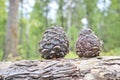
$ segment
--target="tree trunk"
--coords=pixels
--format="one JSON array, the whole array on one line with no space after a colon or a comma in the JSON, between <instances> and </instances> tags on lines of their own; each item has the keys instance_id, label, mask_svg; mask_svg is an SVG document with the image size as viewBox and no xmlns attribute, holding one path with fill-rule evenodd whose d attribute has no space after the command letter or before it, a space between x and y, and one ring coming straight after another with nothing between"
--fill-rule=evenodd
<instances>
[{"instance_id":1,"label":"tree trunk","mask_svg":"<svg viewBox=\"0 0 120 80\"><path fill-rule=\"evenodd\" d=\"M64 27L64 22L63 9L63 0L60 0L60 6L59 6L61 17L60 15L61 26Z\"/></svg>"},{"instance_id":2,"label":"tree trunk","mask_svg":"<svg viewBox=\"0 0 120 80\"><path fill-rule=\"evenodd\" d=\"M6 33L5 46L4 51L3 60L6 60L9 54L9 53L13 53L12 54L13 57L17 56L17 52L18 38L18 10L19 0L9 0L10 5L9 8L8 17L6 29Z\"/></svg>"},{"instance_id":3,"label":"tree trunk","mask_svg":"<svg viewBox=\"0 0 120 80\"><path fill-rule=\"evenodd\" d=\"M20 1L21 5L21 7L20 5L21 9L20 20L21 18L20 25L19 38L19 45L22 45L23 39L23 23L24 25L23 20L23 7L24 9L23 4L23 0Z\"/></svg>"},{"instance_id":4,"label":"tree trunk","mask_svg":"<svg viewBox=\"0 0 120 80\"><path fill-rule=\"evenodd\" d=\"M45 12L46 14L46 18L45 16L46 22L46 27L47 29L49 25L48 22L48 7Z\"/></svg>"},{"instance_id":5,"label":"tree trunk","mask_svg":"<svg viewBox=\"0 0 120 80\"><path fill-rule=\"evenodd\" d=\"M67 22L67 33L70 35L70 32L71 28L70 30L71 26L71 21L72 17L72 13L69 9L68 13ZM70 36L69 36L69 37L70 37Z\"/></svg>"},{"instance_id":6,"label":"tree trunk","mask_svg":"<svg viewBox=\"0 0 120 80\"><path fill-rule=\"evenodd\" d=\"M22 61L18 61L13 63L7 62L6 64L1 62L0 64L2 69L0 69L0 80L120 80L120 57L104 57L100 56L102 57L89 58L73 59L66 59L48 60L40 60L42 61L37 60L33 60L29 61L29 60ZM8 66L5 65L8 64ZM2 67L3 66L5 67Z\"/></svg>"},{"instance_id":7,"label":"tree trunk","mask_svg":"<svg viewBox=\"0 0 120 80\"><path fill-rule=\"evenodd\" d=\"M27 49L26 47L27 54L26 55L26 59L29 59L30 55L30 46L29 41L30 43L29 34L29 26L30 28L29 24L29 22L26 28L26 41Z\"/></svg>"}]
</instances>

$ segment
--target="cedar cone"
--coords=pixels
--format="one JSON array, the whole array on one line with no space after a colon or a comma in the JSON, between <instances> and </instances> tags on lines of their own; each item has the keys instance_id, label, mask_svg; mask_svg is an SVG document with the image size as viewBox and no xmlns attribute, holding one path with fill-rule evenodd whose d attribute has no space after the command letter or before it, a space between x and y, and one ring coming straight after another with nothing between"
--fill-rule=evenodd
<instances>
[{"instance_id":1,"label":"cedar cone","mask_svg":"<svg viewBox=\"0 0 120 80\"><path fill-rule=\"evenodd\" d=\"M91 29L87 28L88 29L82 29L78 37L78 39L76 43L76 52L79 57L94 57L99 55L102 47L102 43L101 42L99 38L98 40L98 38Z\"/></svg>"},{"instance_id":2,"label":"cedar cone","mask_svg":"<svg viewBox=\"0 0 120 80\"><path fill-rule=\"evenodd\" d=\"M62 27L54 26L52 27L47 29L44 33L42 39L39 44L39 50L41 53L41 57L46 59L61 58L65 57L65 56L69 51L69 42L64 31Z\"/></svg>"}]
</instances>

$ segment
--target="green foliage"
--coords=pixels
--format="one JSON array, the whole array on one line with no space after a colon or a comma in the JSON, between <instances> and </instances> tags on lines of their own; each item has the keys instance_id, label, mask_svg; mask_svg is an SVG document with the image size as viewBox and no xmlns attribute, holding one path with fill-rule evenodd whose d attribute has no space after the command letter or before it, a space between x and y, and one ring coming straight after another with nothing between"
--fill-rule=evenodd
<instances>
[{"instance_id":1,"label":"green foliage","mask_svg":"<svg viewBox=\"0 0 120 80\"><path fill-rule=\"evenodd\" d=\"M56 18L57 18L55 24L60 26L63 25L62 27L64 28L67 34L69 40L70 46L70 51L65 58L77 58L75 51L76 41L78 37L78 35L82 27L81 19L85 17L88 19L89 25L93 30L98 37L103 40L104 48L103 46L103 51L101 55L108 56L115 56L115 55L119 56L120 54L120 21L120 1L118 0L109 0L111 1L111 5L109 7L107 11L105 11L101 12L98 8L97 5L97 1L99 0L93 0L91 3L91 0L71 0L69 5L68 2L60 0L35 0L35 4L32 8L32 12L31 12L27 14L31 17L30 18L22 17L20 15L19 22L19 39L18 52L20 56L16 59L40 59L38 50L39 42L41 39L43 35L43 33L46 29L46 28L52 24L51 20L48 17L48 13L50 9L51 8L47 6L53 1L57 1L56 2L59 6L58 10L55 11L57 11ZM7 8L5 4L6 2L6 0L0 0L0 58L1 60L3 53L4 55L4 49L5 33L7 13ZM68 13L71 12L71 22L69 27L68 25L69 21L68 20ZM10 60L11 59L11 55L9 55Z\"/></svg>"},{"instance_id":2,"label":"green foliage","mask_svg":"<svg viewBox=\"0 0 120 80\"><path fill-rule=\"evenodd\" d=\"M26 35L23 35L23 40L22 44L21 44L17 47L19 47L19 53L22 58L30 59L34 59L39 58L37 59L41 58L39 56L38 48L39 44L38 44L41 38L42 34L46 28L46 24L45 21L46 23L46 18L44 14L44 9L42 8L46 7L48 1L45 1L46 3L43 4L44 1L41 0L36 0L35 4L33 8L33 11L29 14L30 16L30 20L26 19L21 19L20 23L24 25L21 26L23 27L23 31L22 33Z\"/></svg>"},{"instance_id":3,"label":"green foliage","mask_svg":"<svg viewBox=\"0 0 120 80\"><path fill-rule=\"evenodd\" d=\"M71 26L69 33L67 33L69 41L70 49L70 51L75 51L76 43L78 36L78 35L80 31L80 29L77 29L77 28L73 26L72 28Z\"/></svg>"},{"instance_id":4,"label":"green foliage","mask_svg":"<svg viewBox=\"0 0 120 80\"><path fill-rule=\"evenodd\" d=\"M3 50L0 50L0 59L2 59L3 54Z\"/></svg>"},{"instance_id":5,"label":"green foliage","mask_svg":"<svg viewBox=\"0 0 120 80\"><path fill-rule=\"evenodd\" d=\"M2 58L4 47L5 34L5 30L6 20L6 12L7 14L6 9L5 0L0 0L0 60Z\"/></svg>"},{"instance_id":6,"label":"green foliage","mask_svg":"<svg viewBox=\"0 0 120 80\"><path fill-rule=\"evenodd\" d=\"M70 59L74 58L78 58L78 57L75 52L71 51L64 57L67 58L72 58Z\"/></svg>"},{"instance_id":7,"label":"green foliage","mask_svg":"<svg viewBox=\"0 0 120 80\"><path fill-rule=\"evenodd\" d=\"M104 56L120 56L120 47L119 47L112 49L106 52L102 52L101 55Z\"/></svg>"}]
</instances>

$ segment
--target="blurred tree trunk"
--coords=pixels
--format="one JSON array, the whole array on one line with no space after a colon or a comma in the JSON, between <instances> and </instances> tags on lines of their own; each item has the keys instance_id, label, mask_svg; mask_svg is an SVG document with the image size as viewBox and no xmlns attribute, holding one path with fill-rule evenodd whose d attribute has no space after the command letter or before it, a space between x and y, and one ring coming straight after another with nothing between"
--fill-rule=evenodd
<instances>
[{"instance_id":1,"label":"blurred tree trunk","mask_svg":"<svg viewBox=\"0 0 120 80\"><path fill-rule=\"evenodd\" d=\"M42 12L45 13L46 17L45 15L46 27L47 29L49 25L49 19L48 18L49 12L49 8L48 3L51 1L47 0L42 1L42 4L44 4L43 7L45 7L45 10ZM40 16L41 16L41 15L40 14Z\"/></svg>"},{"instance_id":2,"label":"blurred tree trunk","mask_svg":"<svg viewBox=\"0 0 120 80\"><path fill-rule=\"evenodd\" d=\"M3 60L6 60L10 52L11 54L12 52L12 56L15 57L18 55L17 52L18 38L18 10L19 0L9 0L9 5L10 3L9 8L8 16L6 28L6 33L5 46L4 51Z\"/></svg>"},{"instance_id":3,"label":"blurred tree trunk","mask_svg":"<svg viewBox=\"0 0 120 80\"><path fill-rule=\"evenodd\" d=\"M84 4L85 8L84 11L85 9L85 16L87 19L88 23L87 27L91 27L92 29L93 21L93 15L94 17L93 13L94 15L94 10L96 6L96 0L93 0L93 2L92 4L90 0L84 0Z\"/></svg>"},{"instance_id":4,"label":"blurred tree trunk","mask_svg":"<svg viewBox=\"0 0 120 80\"><path fill-rule=\"evenodd\" d=\"M45 20L46 18L46 28L47 28L49 24L48 21L48 11L49 13L48 9L48 7L45 11L46 15Z\"/></svg>"},{"instance_id":5,"label":"blurred tree trunk","mask_svg":"<svg viewBox=\"0 0 120 80\"><path fill-rule=\"evenodd\" d=\"M72 15L70 14L73 12L69 11L68 13L67 22L68 32L70 30L71 24L71 19Z\"/></svg>"},{"instance_id":6,"label":"blurred tree trunk","mask_svg":"<svg viewBox=\"0 0 120 80\"><path fill-rule=\"evenodd\" d=\"M60 21L61 19L61 26L64 27L64 22L63 9L63 0L60 0L60 8L59 6L61 16Z\"/></svg>"},{"instance_id":7,"label":"blurred tree trunk","mask_svg":"<svg viewBox=\"0 0 120 80\"><path fill-rule=\"evenodd\" d=\"M23 0L20 1L21 5L22 6L20 6L22 10L21 11L20 16L21 22L20 20L20 25L19 38L19 44L22 45L23 39L23 23L24 25L23 20Z\"/></svg>"},{"instance_id":8,"label":"blurred tree trunk","mask_svg":"<svg viewBox=\"0 0 120 80\"><path fill-rule=\"evenodd\" d=\"M29 26L30 28L29 24L29 22L26 28L26 46L27 44L26 52L27 50L26 58L29 59L30 55L30 46L29 41L30 43L29 36Z\"/></svg>"},{"instance_id":9,"label":"blurred tree trunk","mask_svg":"<svg viewBox=\"0 0 120 80\"><path fill-rule=\"evenodd\" d=\"M72 9L71 4L72 6L72 0L69 0L68 2L68 6L67 10L68 8L67 15L67 33L70 34L71 23L72 19Z\"/></svg>"}]
</instances>

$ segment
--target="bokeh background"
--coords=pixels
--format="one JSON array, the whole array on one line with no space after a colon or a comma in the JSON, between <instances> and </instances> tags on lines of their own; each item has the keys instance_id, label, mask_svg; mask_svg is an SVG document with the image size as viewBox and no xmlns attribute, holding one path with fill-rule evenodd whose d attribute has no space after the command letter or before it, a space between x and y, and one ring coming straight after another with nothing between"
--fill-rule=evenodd
<instances>
[{"instance_id":1,"label":"bokeh background","mask_svg":"<svg viewBox=\"0 0 120 80\"><path fill-rule=\"evenodd\" d=\"M75 47L76 41L78 37L78 35L80 31L83 27L88 27L92 29L95 33L103 42L103 50L100 55L105 56L119 56L120 54L120 0L0 0L0 60L9 60L30 59L41 59L40 54L38 50L39 46L38 44L42 37L43 33L46 29L47 28L52 26L50 25L58 25L63 27L67 35L70 42L70 51L66 58L76 58Z\"/></svg>"}]
</instances>

